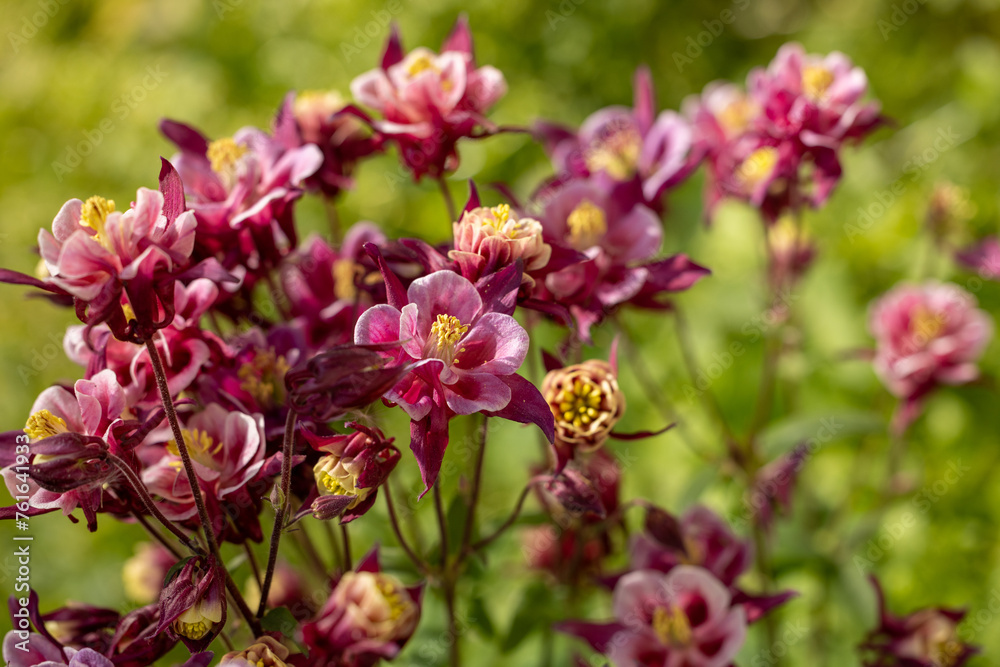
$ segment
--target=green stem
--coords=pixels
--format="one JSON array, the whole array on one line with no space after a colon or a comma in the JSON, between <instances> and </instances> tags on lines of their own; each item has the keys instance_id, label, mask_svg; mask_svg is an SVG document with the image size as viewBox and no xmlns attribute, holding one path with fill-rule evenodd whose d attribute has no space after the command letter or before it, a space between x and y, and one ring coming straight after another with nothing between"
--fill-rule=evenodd
<instances>
[{"instance_id":1,"label":"green stem","mask_svg":"<svg viewBox=\"0 0 1000 667\"><path fill-rule=\"evenodd\" d=\"M279 543L286 519L291 482L291 473L296 415L294 410L289 409L283 438L281 480L279 490L279 498L280 506L275 508L275 517L270 542L269 556L263 584L261 588L261 597L257 613L258 618L262 617L266 609L267 600L277 560Z\"/></svg>"}]
</instances>

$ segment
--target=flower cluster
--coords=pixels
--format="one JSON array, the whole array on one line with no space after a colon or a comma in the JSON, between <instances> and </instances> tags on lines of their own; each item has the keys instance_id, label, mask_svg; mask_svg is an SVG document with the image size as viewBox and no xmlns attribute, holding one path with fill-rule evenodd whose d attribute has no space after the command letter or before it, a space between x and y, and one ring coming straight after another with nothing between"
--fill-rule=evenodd
<instances>
[{"instance_id":1,"label":"flower cluster","mask_svg":"<svg viewBox=\"0 0 1000 667\"><path fill-rule=\"evenodd\" d=\"M437 179L452 209L448 176L459 167L458 143L507 131L486 116L508 89L500 70L476 62L469 25L462 17L437 53L421 46L407 53L394 26L379 66L353 80L350 100L333 91L287 94L267 130L249 126L213 140L181 121L162 120L160 130L178 152L160 165L158 189L139 188L130 207L100 196L66 201L38 237L39 277L0 270L0 281L36 287L80 318L65 334L66 355L81 367L76 382L51 386L39 395L20 430L0 435L1 475L16 504L0 510L2 519L60 512L94 531L109 519L139 524L149 535L123 569L126 593L139 607L126 613L72 604L42 614L34 592L12 607L16 628L3 639L4 658L16 666L145 667L183 643L190 667L207 667L223 641L229 648L219 664L246 667L367 667L396 658L419 629L425 584L438 587L445 604L451 663L461 664L456 594L462 576L518 518L526 502L538 503L543 517L523 535L530 574L609 597L613 621L557 624L619 665L725 667L741 649L751 626L795 593L751 594L741 586L756 550L713 511L697 505L678 518L644 500L622 498L627 459L615 442L645 440L669 430L622 432L629 390L617 357L624 326L606 353L583 353L626 308L679 313L674 296L710 275L663 232L667 195L704 164L708 172L707 214L723 196L744 199L768 222L824 203L840 175L839 152L883 122L875 103L865 102L866 76L842 55L807 56L797 44L783 47L770 67L751 72L746 92L731 84L712 84L681 113L656 108L651 69L636 71L634 105L597 110L577 130L546 121L525 132L547 149L557 171L519 200L511 187L502 185L503 200L485 204L471 182L468 204L441 225L440 246L415 238L392 239L374 222L358 221L333 239L299 237L298 201L317 193L332 210L368 157L393 149L414 180ZM971 382L992 326L970 295L953 286L931 283L891 291L872 308L876 372L903 403L904 425L933 388ZM724 470L771 497L752 526L759 545L767 545L777 515L790 512L804 444L768 461L757 447L758 423L742 442L726 431ZM543 444L540 460L518 462L528 480L508 519L488 533L479 518L489 432L523 426ZM962 663L971 650L953 642L958 613L934 609L900 619L883 612L881 626L865 643L880 666L892 655L931 665L955 645L952 665ZM808 271L815 249L794 220L768 228L769 287L789 285ZM375 544L355 566L350 530L367 539L382 525L410 563L382 569ZM474 459L463 476L445 464L456 420L479 428L460 445ZM428 546L415 516L432 491L440 541ZM404 516L392 495L409 472L421 478ZM995 242L960 255L968 266L995 262ZM398 423L408 424L410 457L390 434ZM627 512L646 508L643 531L629 531ZM301 553L309 574L282 556L289 543ZM558 337L556 351L539 350L540 339ZM331 546L317 549L312 537L322 530Z\"/></svg>"}]
</instances>

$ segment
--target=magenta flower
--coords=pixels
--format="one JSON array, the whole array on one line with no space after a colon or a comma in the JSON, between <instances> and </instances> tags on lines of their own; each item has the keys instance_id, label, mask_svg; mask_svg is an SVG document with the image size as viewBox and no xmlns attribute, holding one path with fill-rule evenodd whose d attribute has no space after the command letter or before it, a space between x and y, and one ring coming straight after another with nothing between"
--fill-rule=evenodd
<instances>
[{"instance_id":1,"label":"magenta flower","mask_svg":"<svg viewBox=\"0 0 1000 667\"><path fill-rule=\"evenodd\" d=\"M996 237L988 237L976 244L957 253L956 258L958 262L967 268L976 271L982 279L1000 280L1000 240Z\"/></svg>"},{"instance_id":2,"label":"magenta flower","mask_svg":"<svg viewBox=\"0 0 1000 667\"><path fill-rule=\"evenodd\" d=\"M279 117L275 138L256 128L245 127L232 136L211 142L195 129L171 120L162 121L159 128L181 151L174 160L188 196L188 203L198 220L197 255L208 257L221 256L223 265L229 270L239 265L255 271L273 266L297 240L292 215L292 205L302 194L303 182L318 170L324 158L319 148L311 144L297 146L282 142L281 123L289 123L294 131L294 122L287 102Z\"/></svg>"},{"instance_id":3,"label":"magenta flower","mask_svg":"<svg viewBox=\"0 0 1000 667\"><path fill-rule=\"evenodd\" d=\"M542 218L545 240L554 245L567 246L584 254L587 259L546 275L533 296L543 302L553 302L567 308L577 323L581 337L588 340L590 327L601 320L615 307L630 302L643 307L662 307L657 298L666 293L686 290L710 272L681 254L654 261L662 245L662 227L656 214L644 205L625 202L592 181L575 181L557 190L546 206Z\"/></svg>"},{"instance_id":4,"label":"magenta flower","mask_svg":"<svg viewBox=\"0 0 1000 667\"><path fill-rule=\"evenodd\" d=\"M381 150L383 137L374 132L358 117L349 113L341 113L347 106L347 102L337 91L306 91L295 96L291 108L300 141L304 144L316 145L322 152L323 161L318 170L304 182L308 190L318 190L328 197L336 196L340 191L353 188L353 171L360 160Z\"/></svg>"},{"instance_id":5,"label":"magenta flower","mask_svg":"<svg viewBox=\"0 0 1000 667\"><path fill-rule=\"evenodd\" d=\"M325 665L342 665L346 667L372 667L382 659L392 660L415 632L421 613L422 586L406 587L395 577L381 571L377 551L372 550L357 566L355 570L344 574L335 585L328 600L313 621L303 624L301 629L303 642L308 649L308 665L318 667Z\"/></svg>"},{"instance_id":6,"label":"magenta flower","mask_svg":"<svg viewBox=\"0 0 1000 667\"><path fill-rule=\"evenodd\" d=\"M684 101L685 112L695 128L696 151L708 160L708 176L705 194L705 207L708 220L723 197L741 199L759 209L767 222L774 222L784 211L795 211L807 204L817 208L825 202L842 175L839 154L845 144L859 141L885 122L876 103L865 103L860 99L867 93L867 79L862 69L854 67L844 55L836 52L826 56L806 55L799 44L785 44L766 70L759 68L749 73L746 92L735 85L717 82L708 85L701 96Z\"/></svg>"},{"instance_id":7,"label":"magenta flower","mask_svg":"<svg viewBox=\"0 0 1000 667\"><path fill-rule=\"evenodd\" d=\"M979 648L964 642L956 630L966 614L965 610L940 608L926 608L901 617L894 615L888 611L884 593L877 579L873 575L870 579L877 596L880 616L879 627L871 631L860 646L864 656L863 667L939 667L945 665L952 667L960 667L979 652Z\"/></svg>"},{"instance_id":8,"label":"magenta flower","mask_svg":"<svg viewBox=\"0 0 1000 667\"><path fill-rule=\"evenodd\" d=\"M930 281L920 285L901 284L872 303L868 325L876 341L876 351L873 363L876 374L892 393L904 401L903 409L897 416L897 428L904 429L919 413L919 404L922 398L938 385L958 385L974 381L979 376L976 363L992 336L993 326L988 314L976 308L976 299L957 285Z\"/></svg>"},{"instance_id":9,"label":"magenta flower","mask_svg":"<svg viewBox=\"0 0 1000 667\"><path fill-rule=\"evenodd\" d=\"M388 303L369 308L358 321L354 340L360 344L398 344L394 351L382 353L396 366L412 364L413 368L383 397L403 408L411 418L411 446L417 458L425 485L429 488L436 480L447 443L447 423L452 415L466 415L481 412L539 426L551 440L554 426L551 412L537 388L516 374L528 351L528 334L510 314L520 281L520 271L508 270L494 275L495 282L485 287L483 295L470 281L451 271L439 271L413 281L404 295L397 279Z\"/></svg>"},{"instance_id":10,"label":"magenta flower","mask_svg":"<svg viewBox=\"0 0 1000 667\"><path fill-rule=\"evenodd\" d=\"M690 175L699 162L693 151L693 134L688 121L673 111L663 111L656 117L655 94L649 69L641 66L634 76L634 107L630 109L620 106L607 107L589 116L577 132L559 125L544 122L536 124L536 132L544 142L558 172L556 179L563 181L595 175L616 184L638 181L638 200L656 210L660 209L662 196L666 190L676 186Z\"/></svg>"},{"instance_id":11,"label":"magenta flower","mask_svg":"<svg viewBox=\"0 0 1000 667\"><path fill-rule=\"evenodd\" d=\"M89 380L77 380L72 392L60 385L44 390L36 399L23 432L33 443L32 452L38 454L33 461L30 472L39 474L37 480L31 475L29 494L17 493L18 471L14 465L6 466L1 473L11 495L29 495L29 505L36 510L62 510L67 517L78 507L83 511L91 529L96 528L96 513L100 510L112 510L116 504L109 499L104 503L103 484L111 478L106 457L113 424L119 423L126 406L124 393L111 371L102 371Z\"/></svg>"},{"instance_id":12,"label":"magenta flower","mask_svg":"<svg viewBox=\"0 0 1000 667\"><path fill-rule=\"evenodd\" d=\"M227 602L223 566L215 561L213 557L196 556L189 559L166 585L160 595L159 608L159 620L155 634L164 633L172 639L179 639L193 653L205 650L225 627Z\"/></svg>"},{"instance_id":13,"label":"magenta flower","mask_svg":"<svg viewBox=\"0 0 1000 667\"><path fill-rule=\"evenodd\" d=\"M383 119L372 123L376 130L399 145L403 162L418 179L426 174L436 178L458 167L458 158L455 145L461 137L474 137L480 127L491 133L496 128L484 117L489 108L506 93L506 83L501 72L492 66L477 67L474 59L472 37L465 17L459 19L438 54L420 46L404 56L397 29L394 27L385 49L380 67L358 76L351 84L351 92L358 102L379 112Z\"/></svg>"},{"instance_id":14,"label":"magenta flower","mask_svg":"<svg viewBox=\"0 0 1000 667\"><path fill-rule=\"evenodd\" d=\"M139 188L134 205L124 212L116 211L115 202L96 196L84 202L74 198L63 205L53 222L52 231L40 230L38 238L39 250L49 277L46 281L76 298L78 316L90 326L108 321L116 337L124 340L143 339L170 323L173 316L174 283L181 272L188 267L194 244L196 220L193 214L184 210L183 192L172 166L163 160L160 191ZM123 289L128 300L122 302Z\"/></svg>"},{"instance_id":15,"label":"magenta flower","mask_svg":"<svg viewBox=\"0 0 1000 667\"><path fill-rule=\"evenodd\" d=\"M346 424L354 433L319 436L307 429L301 429L308 444L323 455L312 469L320 495L308 506L303 507L317 518L324 520L340 517L342 523L347 523L361 516L371 508L377 497L378 489L386 480L400 458L399 450L377 428L369 428L356 422Z\"/></svg>"},{"instance_id":16,"label":"magenta flower","mask_svg":"<svg viewBox=\"0 0 1000 667\"><path fill-rule=\"evenodd\" d=\"M560 631L583 638L617 665L648 665L652 667L728 667L746 638L747 621L743 607L733 606L729 590L705 569L688 565L679 565L666 574L651 570L639 570L626 575L619 580L614 590L613 605L616 620L608 624L568 622L556 626Z\"/></svg>"},{"instance_id":17,"label":"magenta flower","mask_svg":"<svg viewBox=\"0 0 1000 667\"><path fill-rule=\"evenodd\" d=\"M260 539L260 527L256 509L260 499L251 496L247 486L260 472L263 466L266 443L263 432L263 421L259 415L253 416L236 411L229 411L214 402L201 411L186 419L182 433L207 503L215 509L211 514L217 519L215 529L219 532L228 529L229 512L224 512L219 503L225 502L228 509L238 512L234 519L239 529L226 531L237 541L245 539ZM171 440L164 446L152 446L147 455L151 459L156 451L160 454L160 459L142 471L143 480L168 518L181 521L195 518L197 511L193 495L181 462L176 443Z\"/></svg>"},{"instance_id":18,"label":"magenta flower","mask_svg":"<svg viewBox=\"0 0 1000 667\"><path fill-rule=\"evenodd\" d=\"M376 266L362 249L366 243L385 244L387 240L383 232L372 223L362 222L354 225L348 230L340 248L335 249L319 236L310 237L283 263L281 271L282 283L294 324L305 332L309 346L317 350L332 344L351 343L357 319L365 309L377 302L385 302L384 287Z\"/></svg>"}]
</instances>

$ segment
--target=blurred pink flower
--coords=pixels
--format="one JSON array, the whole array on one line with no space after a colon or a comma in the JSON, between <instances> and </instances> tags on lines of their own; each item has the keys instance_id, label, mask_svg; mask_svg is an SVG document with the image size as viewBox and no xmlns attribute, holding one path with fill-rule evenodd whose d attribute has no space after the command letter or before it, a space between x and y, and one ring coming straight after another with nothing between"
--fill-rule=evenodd
<instances>
[{"instance_id":1,"label":"blurred pink flower","mask_svg":"<svg viewBox=\"0 0 1000 667\"><path fill-rule=\"evenodd\" d=\"M399 144L402 160L418 179L425 174L435 178L458 167L458 156L454 146L459 138L473 136L478 127L493 131L493 125L484 117L489 108L507 92L506 82L501 72L492 66L477 67L474 59L472 37L465 17L459 19L438 54L421 46L404 55L397 30L394 26L379 67L357 76L351 84L352 94L358 102L377 111L383 118L372 123L376 130Z\"/></svg>"}]
</instances>

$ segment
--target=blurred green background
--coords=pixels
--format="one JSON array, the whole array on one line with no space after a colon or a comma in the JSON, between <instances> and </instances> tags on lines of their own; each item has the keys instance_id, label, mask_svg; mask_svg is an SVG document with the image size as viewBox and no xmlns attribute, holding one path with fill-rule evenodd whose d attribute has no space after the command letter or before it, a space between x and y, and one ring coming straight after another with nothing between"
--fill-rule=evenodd
<instances>
[{"instance_id":1,"label":"blurred green background","mask_svg":"<svg viewBox=\"0 0 1000 667\"><path fill-rule=\"evenodd\" d=\"M631 102L631 74L641 62L652 67L660 108L678 108L682 99L716 78L741 81L751 67L768 63L782 42L799 39L811 52L843 51L868 72L873 93L896 123L845 156L845 177L826 209L806 215L820 252L815 269L790 297L797 315L785 334L796 348L781 364L779 412L764 437L773 455L820 433L823 418L841 425L805 467L792 517L777 527L773 560L780 584L803 593L778 614L780 643L771 647L755 629L737 663L744 665L856 665L855 645L875 620L874 598L855 562L885 530L892 545L873 561L896 612L939 603L971 609L962 636L987 648L975 664L995 664L1000 653L1000 623L989 602L999 598L1000 420L993 380L936 395L908 439L902 483L909 491L877 514L888 448L884 427L894 405L865 362L844 361L844 352L870 345L865 314L870 299L920 271L967 286L991 313L1000 312L1000 287L960 273L930 245L921 224L933 184L943 178L969 188L978 212L964 233L968 239L997 231L996 166L1000 159L1000 2L947 0L789 2L784 0L682 2L573 0L487 2L176 0L5 0L0 6L0 266L32 273L35 238L67 198L99 194L127 203L138 186L155 186L159 156L173 153L155 127L164 115L194 124L211 136L224 136L247 124L266 126L285 91L334 88L346 92L350 79L377 64L387 29L370 38L358 37L369 22L395 8L406 46L438 46L459 12L469 13L479 60L502 69L511 89L492 114L502 124L527 124L540 116L575 124L603 105ZM673 194L665 252L686 251L715 274L678 300L689 317L702 370L727 365L711 386L738 431L749 423L758 380L765 308L761 225L746 208L725 205L711 229L701 225L700 175ZM705 463L691 448L718 458L723 444L700 402L690 401L670 317L628 313L624 323L639 344L640 367L661 387L668 405L653 405L641 390L634 363L623 363L622 382L630 400L623 431L657 427L664 406L679 416L683 427L658 439L616 447L626 467L626 496L642 495L674 511L701 500L733 520L741 516L741 490L725 467ZM33 519L32 585L41 593L44 610L71 599L124 607L120 567L141 531L103 519L96 536L55 514ZM80 376L57 347L72 316L3 285L0 297L1 428L20 428L36 395L50 383ZM556 638L554 662L546 663L549 639L532 639L495 660L490 642L502 642L529 577L516 536L505 540L462 597L496 600L488 623L480 615L468 637L469 664L567 664L570 641ZM399 167L391 154L363 165L357 190L340 200L342 220L376 220L390 233L442 241L451 233L433 184L397 186ZM545 158L524 136L508 135L464 146L457 182L474 175L482 184L505 179L523 197L551 170ZM509 424L491 442L485 493L491 522L504 517L538 452L533 439ZM423 664L441 630L440 603L431 596L419 639L400 657L400 664ZM379 536L393 546L381 506L354 530L356 556ZM12 591L12 527L0 524L0 591ZM323 228L321 203L309 198L299 206L303 229ZM881 198L886 210L858 235L844 230ZM596 595L573 610L597 620L608 613L607 599ZM1000 345L992 344L981 366L989 379L1000 369ZM588 356L605 356L613 332L606 327ZM960 136L946 151L932 148L940 130ZM942 483L951 464L969 468L954 485ZM736 341L748 351L730 362L719 356ZM468 464L459 447L449 457L456 470ZM715 21L728 8L737 18L720 29ZM884 192L898 180L904 189L888 203ZM908 511L916 525L896 531ZM392 547L387 560L403 563ZM412 461L402 471L413 479Z\"/></svg>"}]
</instances>

